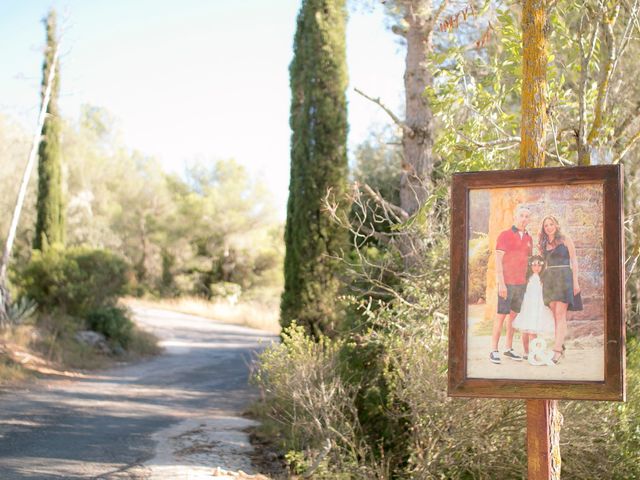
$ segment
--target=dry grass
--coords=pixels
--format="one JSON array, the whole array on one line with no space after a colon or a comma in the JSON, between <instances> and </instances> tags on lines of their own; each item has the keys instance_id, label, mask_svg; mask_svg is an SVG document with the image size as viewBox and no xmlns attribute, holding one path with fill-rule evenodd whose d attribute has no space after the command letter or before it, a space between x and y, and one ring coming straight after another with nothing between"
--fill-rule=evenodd
<instances>
[{"instance_id":1,"label":"dry grass","mask_svg":"<svg viewBox=\"0 0 640 480\"><path fill-rule=\"evenodd\" d=\"M120 354L114 355L105 354L88 345L78 342L72 335L61 335L53 342L53 348L47 351L54 353L48 357L62 368L85 370L98 370L110 368L119 363L134 362L144 358L160 354L162 349L158 344L158 339L151 333L134 327L126 351ZM49 342L53 341L49 336Z\"/></svg>"},{"instance_id":2,"label":"dry grass","mask_svg":"<svg viewBox=\"0 0 640 480\"><path fill-rule=\"evenodd\" d=\"M126 360L132 361L146 357L158 355L162 352L162 347L159 346L157 337L151 333L135 326L128 347L126 356L127 356Z\"/></svg>"},{"instance_id":3,"label":"dry grass","mask_svg":"<svg viewBox=\"0 0 640 480\"><path fill-rule=\"evenodd\" d=\"M34 373L33 364L38 364L45 363L39 357L32 355L29 348L36 335L36 331L34 326L22 326L12 327L5 330L0 334L0 385L13 385L33 377Z\"/></svg>"},{"instance_id":4,"label":"dry grass","mask_svg":"<svg viewBox=\"0 0 640 480\"><path fill-rule=\"evenodd\" d=\"M16 384L33 376L31 371L27 369L19 363L17 363L11 359L1 355L0 358L0 386Z\"/></svg>"},{"instance_id":5,"label":"dry grass","mask_svg":"<svg viewBox=\"0 0 640 480\"><path fill-rule=\"evenodd\" d=\"M128 350L122 355L114 357L100 352L90 346L77 342L74 337L75 330L62 327L53 333L48 328L38 328L32 325L21 325L6 329L0 333L0 385L13 385L39 374L74 377L83 375L76 370L98 370L113 367L116 363L136 361L142 358L159 354L161 350L157 342L157 338L150 333L138 329L134 329Z\"/></svg>"},{"instance_id":6,"label":"dry grass","mask_svg":"<svg viewBox=\"0 0 640 480\"><path fill-rule=\"evenodd\" d=\"M277 334L280 334L279 313L279 308L276 298L269 301L241 301L235 304L224 301L213 302L197 297L183 297L172 299L143 299L128 297L121 300L122 303L129 307L158 308L207 318L221 322L245 326Z\"/></svg>"}]
</instances>

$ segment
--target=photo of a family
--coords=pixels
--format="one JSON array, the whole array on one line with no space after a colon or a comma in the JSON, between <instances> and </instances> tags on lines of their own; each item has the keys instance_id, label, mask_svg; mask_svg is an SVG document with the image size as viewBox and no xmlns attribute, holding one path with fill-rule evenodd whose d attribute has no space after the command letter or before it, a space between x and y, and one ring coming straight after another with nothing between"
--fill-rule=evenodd
<instances>
[{"instance_id":1,"label":"photo of a family","mask_svg":"<svg viewBox=\"0 0 640 480\"><path fill-rule=\"evenodd\" d=\"M605 372L604 331L603 189L601 184L594 184L474 189L469 191L467 318L467 349L466 378L583 381L604 381Z\"/></svg>"}]
</instances>

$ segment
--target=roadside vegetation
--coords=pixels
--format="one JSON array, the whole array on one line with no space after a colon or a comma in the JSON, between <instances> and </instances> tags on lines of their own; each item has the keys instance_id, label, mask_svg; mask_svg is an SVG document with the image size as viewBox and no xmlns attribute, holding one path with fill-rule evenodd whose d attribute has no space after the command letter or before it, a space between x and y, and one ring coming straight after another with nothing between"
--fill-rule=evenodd
<instances>
[{"instance_id":1,"label":"roadside vegetation","mask_svg":"<svg viewBox=\"0 0 640 480\"><path fill-rule=\"evenodd\" d=\"M64 81L64 71L57 67L54 53L57 47L56 16L52 10L45 21L47 45L43 67L43 102L45 87L51 82L51 94L37 155L38 167L30 177L7 262L7 273L0 286L0 305L7 318L0 317L0 382L28 377L29 370L98 368L161 352L153 335L136 327L128 305L152 305L278 332L278 300L282 288L283 226L275 215L268 190L234 159L193 159L181 174L167 174L156 159L124 146L117 120L106 110L85 104L78 119L67 118L58 109L59 84ZM5 212L13 212L20 182L31 147L29 136L16 120L0 112L0 165L2 169L0 205ZM4 245L10 237L11 215L0 217L0 239Z\"/></svg>"},{"instance_id":2,"label":"roadside vegetation","mask_svg":"<svg viewBox=\"0 0 640 480\"><path fill-rule=\"evenodd\" d=\"M332 315L309 325L318 311L315 300L299 304L301 322L283 317L282 342L261 354L252 379L263 394L251 411L264 422L256 437L271 438L292 478L425 479L526 479L527 466L525 438L526 409L523 401L449 398L447 392L449 253L450 210L448 189L454 172L514 168L518 167L522 67L521 4L499 2L478 13L473 6L444 5L438 21L432 24L437 5L425 0L385 1L394 32L402 36L408 48L425 48L429 61L418 67L407 57L405 117L389 115L394 128L372 133L371 139L356 150L349 193L342 196L328 192L319 208L348 234L350 242L332 253L342 263L335 276L341 283ZM638 91L631 79L639 67L635 61L638 5L621 2L605 3L588 2L557 2L548 9L548 76L550 128L545 144L547 166L621 162L625 164L627 272L627 402L559 402L564 424L561 433L562 479L624 479L640 477L640 367L637 260L640 231L636 209L639 190L637 112L626 107L638 103ZM319 17L326 3L344 9L344 1L316 2L302 2L300 18L316 9ZM490 246L480 237L473 245L471 262L485 262ZM292 106L292 124L310 137L303 144L319 145L312 122L298 126ZM421 68L427 69L421 95L416 95L408 80ZM470 294L475 302L484 302L483 278L474 280ZM421 182L410 201L403 198L411 175L414 171ZM433 28L432 44L420 47L408 43L425 38L418 28ZM408 149L410 138L422 137L422 152ZM324 85L309 78L326 74L306 70L306 79L313 84ZM416 117L424 119L416 132L411 121ZM329 38L337 37L342 30L336 29ZM613 50L612 41L623 49Z\"/></svg>"},{"instance_id":3,"label":"roadside vegetation","mask_svg":"<svg viewBox=\"0 0 640 480\"><path fill-rule=\"evenodd\" d=\"M24 350L58 368L95 368L160 352L153 336L134 327L127 306L152 305L278 333L278 301L282 283L282 227L271 215L265 188L251 180L247 172L233 160L215 161L210 164L194 161L183 176L163 174L155 160L127 150L118 141L117 126L106 111L87 106L78 122L63 121L65 134L61 146L68 170L66 245L56 244L37 251L32 248L36 190L33 179L23 211L9 268L12 320L3 333L7 348ZM0 116L0 142L11 148L0 149L0 163L7 173L0 181L4 191L13 192L29 147L25 133L8 118ZM0 378L21 378L25 370L7 354L0 354L5 360ZM106 346L92 346L77 339L79 331L94 331L105 336ZM0 200L11 212L12 195L4 195ZM10 218L0 219L3 232L8 230ZM246 204L232 200L247 197Z\"/></svg>"},{"instance_id":4,"label":"roadside vegetation","mask_svg":"<svg viewBox=\"0 0 640 480\"><path fill-rule=\"evenodd\" d=\"M185 296L174 298L145 298L127 297L120 300L123 304L131 307L156 308L207 318L220 322L249 327L276 334L280 333L278 294L279 290L270 294L268 298L263 298L235 301L220 299L211 301L201 297Z\"/></svg>"}]
</instances>

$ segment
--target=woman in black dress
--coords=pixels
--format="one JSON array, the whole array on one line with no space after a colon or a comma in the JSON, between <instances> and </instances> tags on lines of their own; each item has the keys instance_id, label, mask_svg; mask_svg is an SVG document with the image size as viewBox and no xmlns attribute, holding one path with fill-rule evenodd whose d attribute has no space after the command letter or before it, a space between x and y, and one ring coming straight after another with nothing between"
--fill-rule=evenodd
<instances>
[{"instance_id":1,"label":"woman in black dress","mask_svg":"<svg viewBox=\"0 0 640 480\"><path fill-rule=\"evenodd\" d=\"M578 277L578 265L575 248L571 239L561 232L558 220L552 216L546 216L542 222L542 227L539 236L539 247L541 255L545 258L546 266L542 279L543 285L543 297L545 305L549 306L553 313L555 322L555 337L553 361L557 364L564 353L564 342L567 332L566 312L582 310L582 302Z\"/></svg>"}]
</instances>

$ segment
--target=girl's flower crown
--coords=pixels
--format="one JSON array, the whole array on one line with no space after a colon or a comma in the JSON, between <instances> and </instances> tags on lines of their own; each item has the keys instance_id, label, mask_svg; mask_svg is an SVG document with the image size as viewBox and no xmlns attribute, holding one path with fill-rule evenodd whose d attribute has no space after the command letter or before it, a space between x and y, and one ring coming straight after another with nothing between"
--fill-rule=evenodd
<instances>
[{"instance_id":1,"label":"girl's flower crown","mask_svg":"<svg viewBox=\"0 0 640 480\"><path fill-rule=\"evenodd\" d=\"M541 256L535 255L531 257L530 256L528 263L530 266L535 265L545 266L545 262L544 260Z\"/></svg>"}]
</instances>

